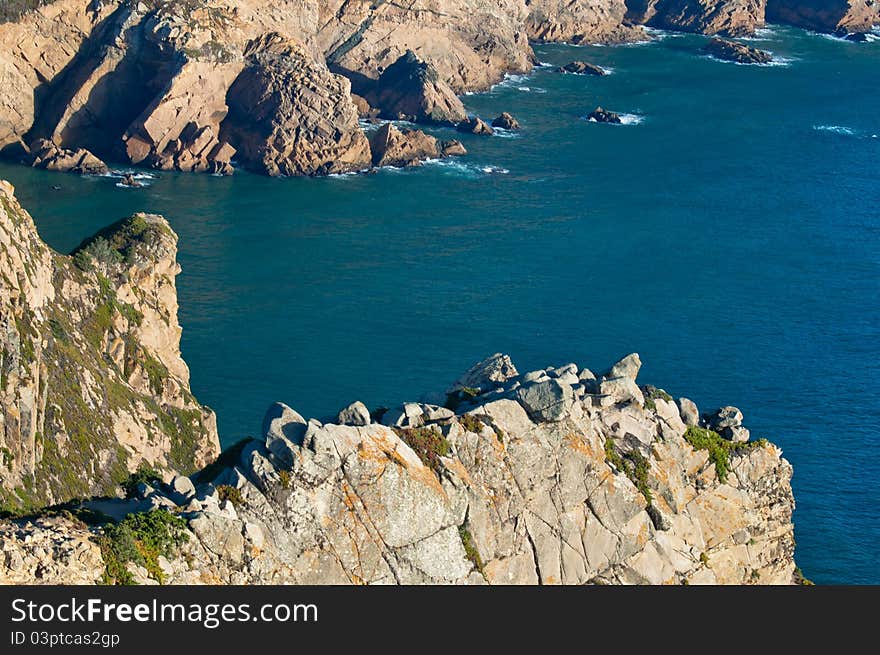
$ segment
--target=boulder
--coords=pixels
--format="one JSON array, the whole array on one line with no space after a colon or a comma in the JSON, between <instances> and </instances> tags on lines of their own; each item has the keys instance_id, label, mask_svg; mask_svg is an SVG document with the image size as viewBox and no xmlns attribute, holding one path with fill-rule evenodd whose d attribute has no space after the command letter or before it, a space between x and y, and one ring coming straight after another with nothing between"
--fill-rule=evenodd
<instances>
[{"instance_id":1,"label":"boulder","mask_svg":"<svg viewBox=\"0 0 880 655\"><path fill-rule=\"evenodd\" d=\"M520 124L509 112L504 112L494 119L491 124L491 127L499 128L507 130L518 130L522 128Z\"/></svg>"},{"instance_id":2,"label":"boulder","mask_svg":"<svg viewBox=\"0 0 880 655\"><path fill-rule=\"evenodd\" d=\"M429 423L451 419L455 415L453 411L444 407L419 403L406 403L401 406L387 411L382 416L381 423L389 427L413 428L420 427Z\"/></svg>"},{"instance_id":3,"label":"boulder","mask_svg":"<svg viewBox=\"0 0 880 655\"><path fill-rule=\"evenodd\" d=\"M476 390L478 392L484 392L502 386L507 381L520 375L509 356L501 353L497 353L475 364L447 389L447 395L456 393L464 389Z\"/></svg>"},{"instance_id":4,"label":"boulder","mask_svg":"<svg viewBox=\"0 0 880 655\"><path fill-rule=\"evenodd\" d=\"M169 487L171 492L170 497L179 505L183 505L194 496L196 491L193 483L188 477L182 476L175 476L170 483Z\"/></svg>"},{"instance_id":5,"label":"boulder","mask_svg":"<svg viewBox=\"0 0 880 655\"><path fill-rule=\"evenodd\" d=\"M461 121L457 126L457 130L464 133L470 133L480 135L490 135L494 134L493 128L478 117L474 116Z\"/></svg>"},{"instance_id":6,"label":"boulder","mask_svg":"<svg viewBox=\"0 0 880 655\"><path fill-rule=\"evenodd\" d=\"M622 122L619 114L604 109L600 106L588 114L587 118L591 121L600 123L615 124L621 124Z\"/></svg>"},{"instance_id":7,"label":"boulder","mask_svg":"<svg viewBox=\"0 0 880 655\"><path fill-rule=\"evenodd\" d=\"M308 425L305 419L298 413L283 403L277 402L271 405L264 416L262 431L267 449L284 465L291 465L294 458L293 447L303 444Z\"/></svg>"},{"instance_id":8,"label":"boulder","mask_svg":"<svg viewBox=\"0 0 880 655\"><path fill-rule=\"evenodd\" d=\"M32 167L53 171L66 172L88 175L97 175L106 174L109 170L106 164L84 148L66 149L47 139L39 139L30 146L29 162Z\"/></svg>"},{"instance_id":9,"label":"boulder","mask_svg":"<svg viewBox=\"0 0 880 655\"><path fill-rule=\"evenodd\" d=\"M557 72L583 75L604 76L608 74L607 71L599 66L583 61L573 61L557 69Z\"/></svg>"},{"instance_id":10,"label":"boulder","mask_svg":"<svg viewBox=\"0 0 880 655\"><path fill-rule=\"evenodd\" d=\"M385 166L404 167L418 165L422 160L437 158L440 154L437 139L419 130L400 130L390 123L385 123L370 139L373 165L377 167Z\"/></svg>"},{"instance_id":11,"label":"boulder","mask_svg":"<svg viewBox=\"0 0 880 655\"><path fill-rule=\"evenodd\" d=\"M616 377L602 380L599 386L599 393L602 397L600 401L601 406L633 402L640 405L644 405L644 396L633 378L627 377Z\"/></svg>"},{"instance_id":12,"label":"boulder","mask_svg":"<svg viewBox=\"0 0 880 655\"><path fill-rule=\"evenodd\" d=\"M719 38L713 38L703 49L704 53L717 59L726 61L730 61L743 64L764 64L772 62L772 55L768 52L733 41Z\"/></svg>"},{"instance_id":13,"label":"boulder","mask_svg":"<svg viewBox=\"0 0 880 655\"><path fill-rule=\"evenodd\" d=\"M522 386L516 392L516 398L532 419L538 422L558 422L568 415L574 400L574 396L571 386L557 379L551 379L541 382L537 382Z\"/></svg>"},{"instance_id":14,"label":"boulder","mask_svg":"<svg viewBox=\"0 0 880 655\"><path fill-rule=\"evenodd\" d=\"M631 353L613 365L609 371L605 376L607 378L613 378L626 377L635 380L637 377L642 364L638 353Z\"/></svg>"},{"instance_id":15,"label":"boulder","mask_svg":"<svg viewBox=\"0 0 880 655\"><path fill-rule=\"evenodd\" d=\"M681 418L686 426L699 426L700 421L700 417L698 409L695 403L690 399L682 397L678 399L678 405Z\"/></svg>"},{"instance_id":16,"label":"boulder","mask_svg":"<svg viewBox=\"0 0 880 655\"><path fill-rule=\"evenodd\" d=\"M358 426L363 426L371 423L371 417L368 409L361 401L355 401L339 412L337 419L337 423L341 425Z\"/></svg>"},{"instance_id":17,"label":"boulder","mask_svg":"<svg viewBox=\"0 0 880 655\"><path fill-rule=\"evenodd\" d=\"M418 122L453 125L466 118L466 112L461 101L449 86L439 75L432 65L422 60L413 51L408 51L384 70L369 93L366 98L371 106L378 108L384 118Z\"/></svg>"},{"instance_id":18,"label":"boulder","mask_svg":"<svg viewBox=\"0 0 880 655\"><path fill-rule=\"evenodd\" d=\"M750 437L750 432L748 429L741 426L731 426L721 429L720 436L735 443L744 443L749 441Z\"/></svg>"},{"instance_id":19,"label":"boulder","mask_svg":"<svg viewBox=\"0 0 880 655\"><path fill-rule=\"evenodd\" d=\"M712 430L720 431L726 428L737 427L742 426L743 416L741 410L732 406L726 406L719 409L707 419L707 423Z\"/></svg>"},{"instance_id":20,"label":"boulder","mask_svg":"<svg viewBox=\"0 0 880 655\"><path fill-rule=\"evenodd\" d=\"M440 142L440 153L442 157L459 156L463 156L467 154L467 151L463 144L457 140L453 139L451 140L447 140Z\"/></svg>"}]
</instances>

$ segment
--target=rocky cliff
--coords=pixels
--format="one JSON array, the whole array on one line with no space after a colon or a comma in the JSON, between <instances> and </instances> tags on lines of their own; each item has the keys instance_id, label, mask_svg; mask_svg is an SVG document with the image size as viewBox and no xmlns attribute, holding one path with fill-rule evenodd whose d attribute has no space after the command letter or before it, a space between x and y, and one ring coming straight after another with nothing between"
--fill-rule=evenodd
<instances>
[{"instance_id":1,"label":"rocky cliff","mask_svg":"<svg viewBox=\"0 0 880 655\"><path fill-rule=\"evenodd\" d=\"M633 21L664 29L688 31L715 35L740 36L752 34L756 28L763 25L766 0L627 0L628 13L627 18Z\"/></svg>"},{"instance_id":2,"label":"rocky cliff","mask_svg":"<svg viewBox=\"0 0 880 655\"><path fill-rule=\"evenodd\" d=\"M870 30L872 26L880 24L880 4L874 0L767 0L766 16L769 21L786 23L812 30L827 32L861 33Z\"/></svg>"},{"instance_id":3,"label":"rocky cliff","mask_svg":"<svg viewBox=\"0 0 880 655\"><path fill-rule=\"evenodd\" d=\"M362 403L352 403L331 421L308 420L279 402L266 413L263 438L241 442L192 479L177 478L169 485L141 484L128 500L94 501L69 509L91 519L100 511L120 521L92 527L69 514L0 523L0 580L15 583L96 582L198 584L371 584L375 583L530 584L787 584L797 581L793 553L791 467L777 447L763 440L751 440L738 409L729 407L701 416L693 402L635 382L642 362L630 354L600 377L573 364L520 374L507 356L496 355L474 366L444 393L445 404L413 403L371 413ZM159 545L144 557L125 543Z\"/></svg>"},{"instance_id":4,"label":"rocky cliff","mask_svg":"<svg viewBox=\"0 0 880 655\"><path fill-rule=\"evenodd\" d=\"M17 511L94 495L114 493L118 485L142 465L148 465L169 479L174 472L190 473L212 460L219 451L214 413L198 404L189 390L189 371L180 354L175 283L177 237L162 217L140 214L120 222L85 242L71 257L56 253L40 240L31 217L16 201L11 184L0 181L0 509Z\"/></svg>"}]
</instances>

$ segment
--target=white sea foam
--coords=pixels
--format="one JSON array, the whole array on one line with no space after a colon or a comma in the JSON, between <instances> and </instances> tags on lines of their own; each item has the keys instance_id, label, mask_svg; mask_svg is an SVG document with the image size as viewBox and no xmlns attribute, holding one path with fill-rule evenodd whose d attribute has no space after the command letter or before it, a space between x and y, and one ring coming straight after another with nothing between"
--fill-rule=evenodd
<instances>
[{"instance_id":1,"label":"white sea foam","mask_svg":"<svg viewBox=\"0 0 880 655\"><path fill-rule=\"evenodd\" d=\"M535 87L523 86L519 86L515 88L522 92L541 94L547 93L546 89Z\"/></svg>"},{"instance_id":2,"label":"white sea foam","mask_svg":"<svg viewBox=\"0 0 880 655\"><path fill-rule=\"evenodd\" d=\"M757 28L752 36L737 37L737 40L757 42L764 42L769 41L777 37L777 34L772 28Z\"/></svg>"},{"instance_id":3,"label":"white sea foam","mask_svg":"<svg viewBox=\"0 0 880 655\"><path fill-rule=\"evenodd\" d=\"M725 64L730 64L739 66L762 67L766 68L771 67L788 67L794 62L798 59L791 57L781 57L773 55L772 61L765 63L745 63L723 59L709 55L701 55L702 58L709 59L713 61Z\"/></svg>"},{"instance_id":4,"label":"white sea foam","mask_svg":"<svg viewBox=\"0 0 880 655\"><path fill-rule=\"evenodd\" d=\"M493 135L502 138L512 138L510 139L520 138L520 134L518 131L510 130L498 127L493 127Z\"/></svg>"},{"instance_id":5,"label":"white sea foam","mask_svg":"<svg viewBox=\"0 0 880 655\"><path fill-rule=\"evenodd\" d=\"M843 136L858 136L859 132L852 128L844 126L832 125L814 125L812 129L822 132L828 132Z\"/></svg>"},{"instance_id":6,"label":"white sea foam","mask_svg":"<svg viewBox=\"0 0 880 655\"><path fill-rule=\"evenodd\" d=\"M618 115L622 123L602 123L588 116L583 116L582 119L588 122L605 125L622 125L627 126L638 125L644 122L645 118L643 115L628 113L620 113Z\"/></svg>"},{"instance_id":7,"label":"white sea foam","mask_svg":"<svg viewBox=\"0 0 880 655\"><path fill-rule=\"evenodd\" d=\"M425 161L424 164L434 166L440 168L445 172L451 175L472 178L476 178L488 175L502 175L507 174L511 171L502 167L489 164L476 164L465 161L458 158L445 158L443 159L433 159Z\"/></svg>"}]
</instances>

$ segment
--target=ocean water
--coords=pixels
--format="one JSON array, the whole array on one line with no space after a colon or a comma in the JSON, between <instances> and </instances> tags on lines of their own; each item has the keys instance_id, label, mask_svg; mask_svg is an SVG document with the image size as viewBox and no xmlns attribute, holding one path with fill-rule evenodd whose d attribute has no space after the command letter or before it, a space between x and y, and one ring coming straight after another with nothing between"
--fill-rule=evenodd
<instances>
[{"instance_id":1,"label":"ocean water","mask_svg":"<svg viewBox=\"0 0 880 655\"><path fill-rule=\"evenodd\" d=\"M181 237L179 286L184 356L191 368L193 392L217 411L224 444L257 434L265 407L277 398L310 416L325 417L357 398L374 407L417 398L425 391L440 391L471 363L499 350L511 354L521 371L574 361L600 372L625 353L638 350L645 364L639 380L693 398L704 411L729 403L741 407L754 436L765 436L780 445L795 469L797 558L806 575L820 583L880 583L874 552L880 536L880 429L880 364L875 352L880 332L880 114L880 43L853 44L791 29L772 28L754 43L781 57L779 66L731 65L699 56L702 37L669 35L651 44L620 47L539 46L539 59L553 66L584 58L614 70L605 78L559 75L549 66L464 99L469 108L487 118L509 110L523 123L522 133L463 138L470 155L409 170L323 179L269 179L243 173L227 178L163 173L142 190L118 188L114 179L72 177L0 164L0 177L11 179L49 244L65 252L95 230L138 209L164 213ZM598 125L582 118L597 105L627 114L626 126Z\"/></svg>"}]
</instances>

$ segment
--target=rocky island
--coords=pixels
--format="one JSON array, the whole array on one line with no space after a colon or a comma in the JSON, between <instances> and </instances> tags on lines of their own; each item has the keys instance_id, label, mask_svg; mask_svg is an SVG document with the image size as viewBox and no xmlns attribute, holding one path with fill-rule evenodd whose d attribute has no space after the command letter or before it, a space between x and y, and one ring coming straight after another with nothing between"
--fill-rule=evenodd
<instances>
[{"instance_id":1,"label":"rocky island","mask_svg":"<svg viewBox=\"0 0 880 655\"><path fill-rule=\"evenodd\" d=\"M612 43L650 39L641 25L716 35L745 36L770 20L846 35L864 33L880 22L880 3L806 0L635 0L519 1L446 0L402 6L396 3L197 0L32 0L4 8L0 18L0 152L5 158L49 169L88 173L104 170L104 161L125 162L155 169L231 174L236 165L269 175L320 175L365 170L383 157L373 152L358 118L403 119L433 125L461 125L468 117L457 94L487 88L508 73L528 73L537 61L529 42ZM600 74L598 69L575 61L570 72Z\"/></svg>"},{"instance_id":2,"label":"rocky island","mask_svg":"<svg viewBox=\"0 0 880 655\"><path fill-rule=\"evenodd\" d=\"M507 355L495 354L420 401L375 410L355 401L330 418L308 419L282 403L271 405L258 438L243 440L219 455L213 414L192 396L179 347L176 292L176 237L163 217L139 214L101 231L67 256L52 252L38 237L32 220L5 181L0 184L0 301L3 307L2 411L0 481L6 518L0 524L0 581L9 583L324 584L423 583L500 584L788 584L799 580L794 561L792 468L775 445L751 436L735 406L701 414L694 403L638 381L641 359L632 353L599 375L574 363L521 373Z\"/></svg>"}]
</instances>

